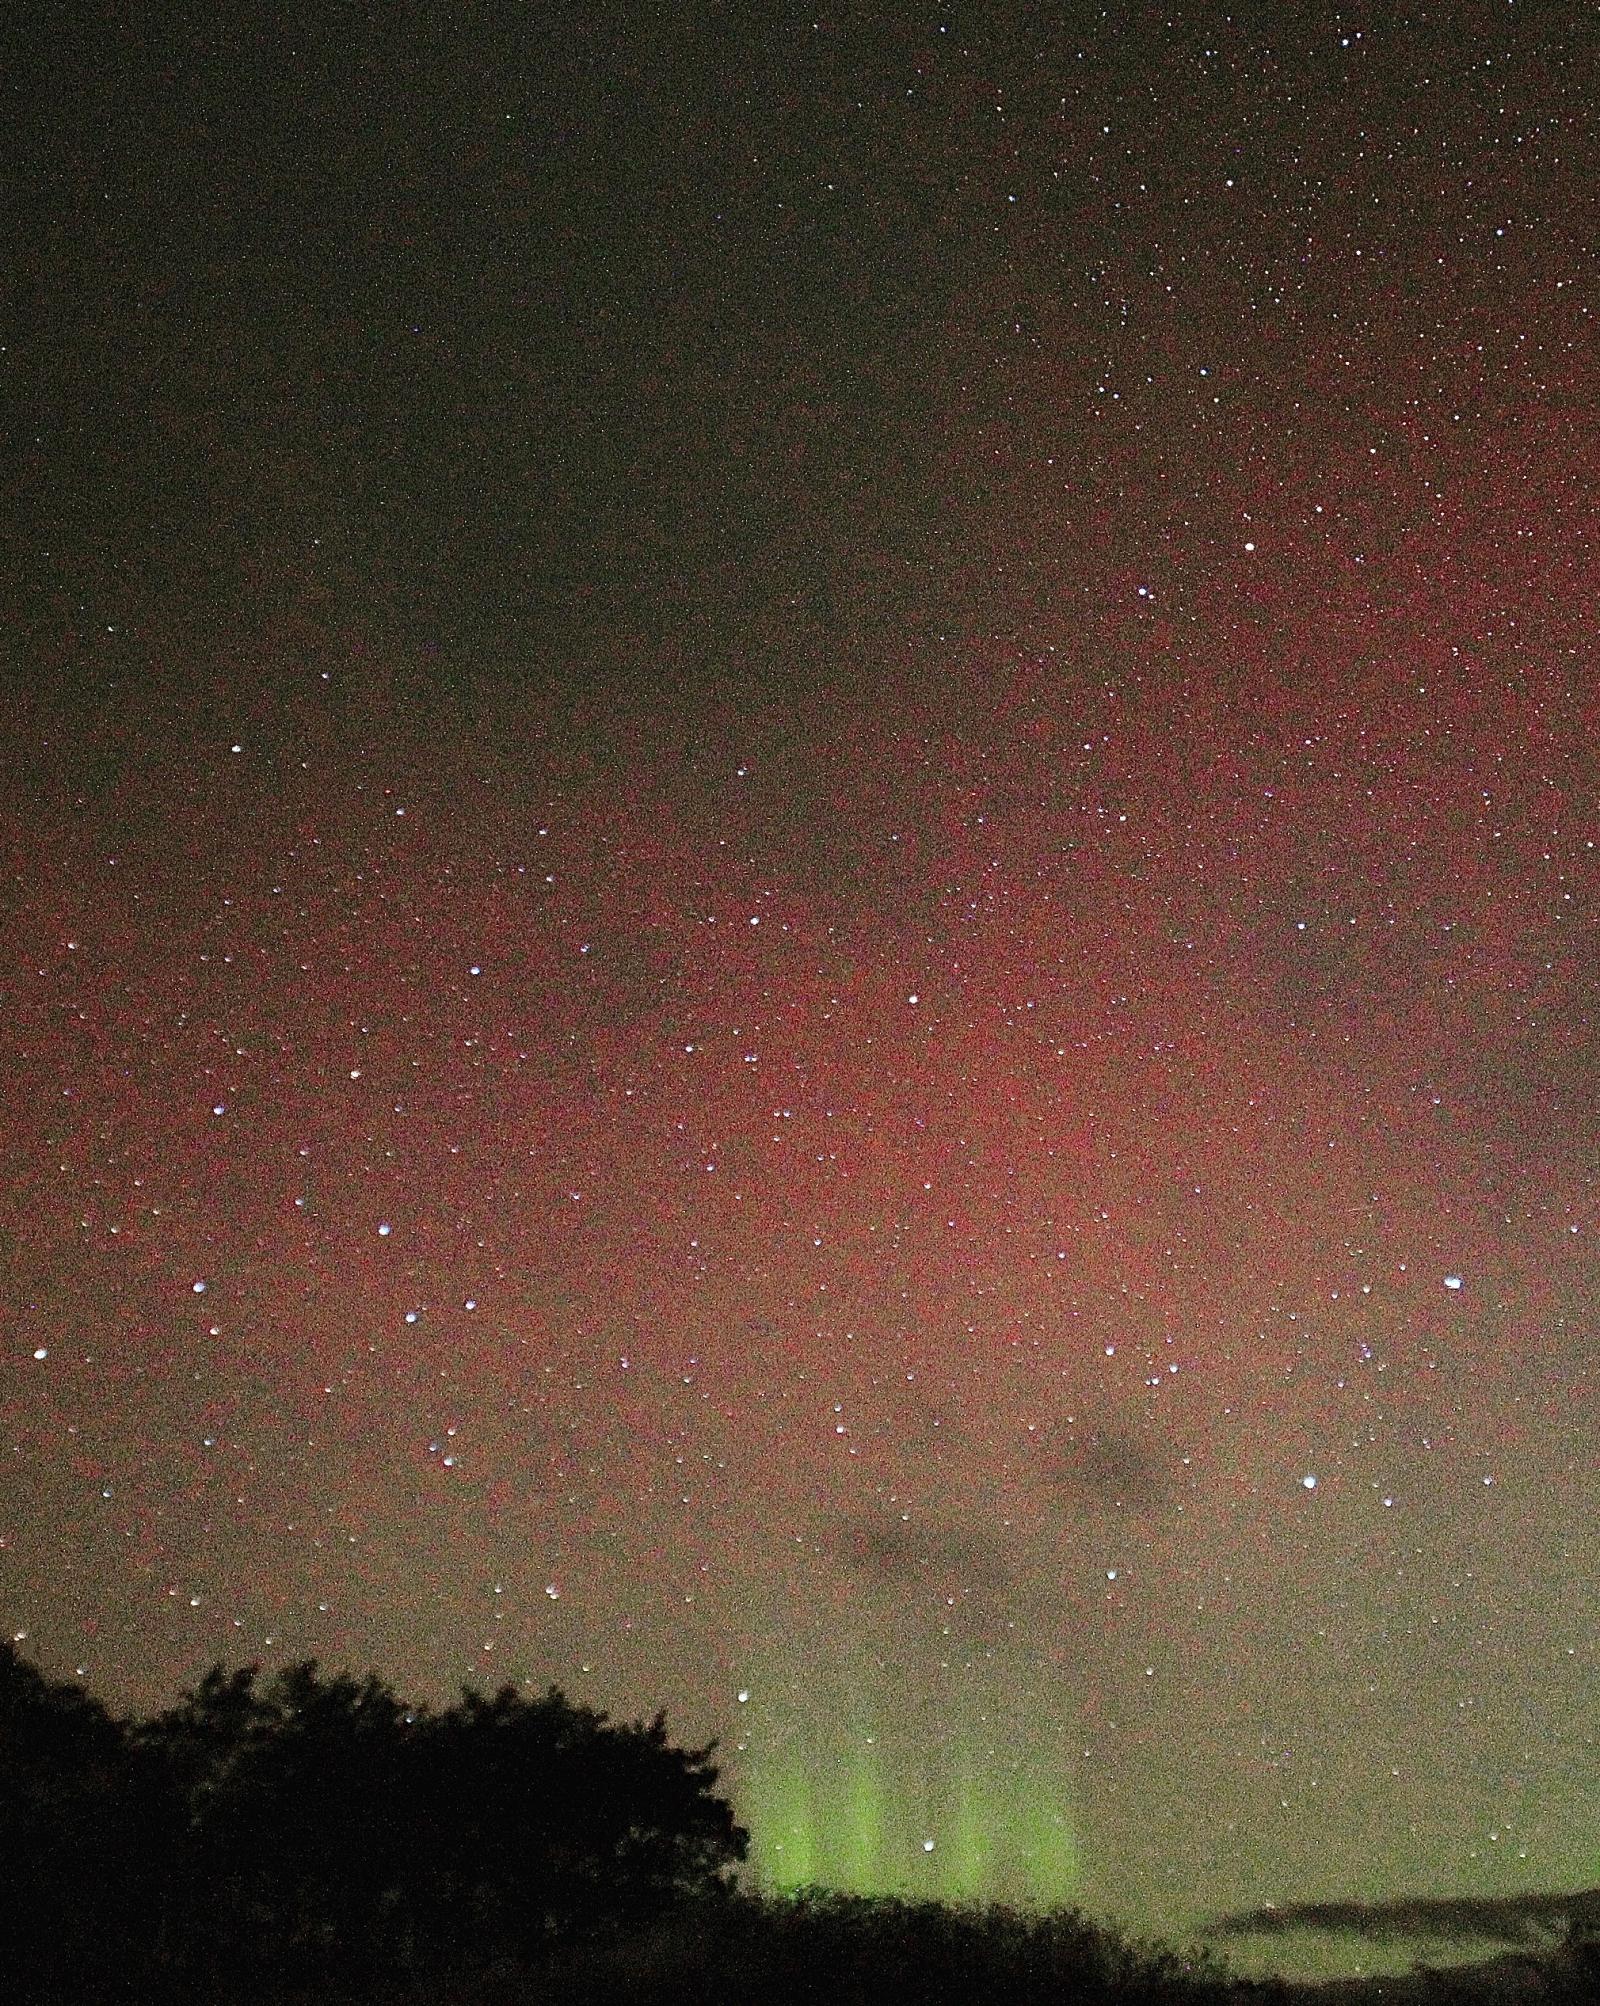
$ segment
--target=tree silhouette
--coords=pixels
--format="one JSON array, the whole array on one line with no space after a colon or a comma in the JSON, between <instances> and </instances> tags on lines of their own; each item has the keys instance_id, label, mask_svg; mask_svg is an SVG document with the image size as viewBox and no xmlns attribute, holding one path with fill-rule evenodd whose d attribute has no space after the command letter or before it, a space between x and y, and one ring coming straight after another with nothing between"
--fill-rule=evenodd
<instances>
[{"instance_id":1,"label":"tree silhouette","mask_svg":"<svg viewBox=\"0 0 1600 2006\"><path fill-rule=\"evenodd\" d=\"M224 1960L271 1942L277 1962L362 1961L369 1957L381 1922L383 1892L396 1875L408 1839L403 1777L407 1726L404 1706L377 1677L322 1679L314 1661L304 1661L258 1687L259 1667L249 1666L229 1674L217 1666L173 1708L136 1731L136 1746L162 1769L169 1801L179 1807L170 1908L192 1935Z\"/></svg>"},{"instance_id":2,"label":"tree silhouette","mask_svg":"<svg viewBox=\"0 0 1600 2006\"><path fill-rule=\"evenodd\" d=\"M49 1976L59 1984L88 1975L107 1946L125 1941L138 1927L153 1892L155 1871L145 1841L142 1794L124 1730L98 1702L72 1685L49 1682L8 1643L0 1644L0 1966L20 1993Z\"/></svg>"},{"instance_id":3,"label":"tree silhouette","mask_svg":"<svg viewBox=\"0 0 1600 2006\"><path fill-rule=\"evenodd\" d=\"M490 1698L464 1687L459 1703L436 1714L405 1706L379 1678L324 1677L311 1659L284 1669L262 1686L258 1668L214 1669L173 1708L134 1731L135 1751L158 1775L152 1794L166 1810L170 1862L161 1941L205 1944L214 1963L267 1958L281 1966L366 1968L508 1952L527 1955L691 1895L723 1889L749 1841L715 1791L711 1747L683 1750L667 1742L664 1716L622 1728L553 1689L533 1700L506 1686Z\"/></svg>"},{"instance_id":4,"label":"tree silhouette","mask_svg":"<svg viewBox=\"0 0 1600 2006\"><path fill-rule=\"evenodd\" d=\"M713 1791L719 1772L710 1760L715 1744L687 1751L668 1743L662 1714L647 1725L613 1726L606 1715L572 1703L555 1686L531 1701L506 1686L489 1699L466 1688L458 1705L418 1725L424 1844L407 1879L407 1897L428 1932L466 1926L524 1952L656 1911L680 1897L726 1889L733 1866L748 1852L748 1835Z\"/></svg>"}]
</instances>

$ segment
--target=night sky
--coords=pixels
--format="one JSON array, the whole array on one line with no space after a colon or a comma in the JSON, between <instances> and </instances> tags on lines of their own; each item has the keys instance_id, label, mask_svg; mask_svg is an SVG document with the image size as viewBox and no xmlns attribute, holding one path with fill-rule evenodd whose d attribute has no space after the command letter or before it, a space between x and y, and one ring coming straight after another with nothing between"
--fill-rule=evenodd
<instances>
[{"instance_id":1,"label":"night sky","mask_svg":"<svg viewBox=\"0 0 1600 2006\"><path fill-rule=\"evenodd\" d=\"M1600 1880L1600 1418L1596 1405L1599 1030L1600 13L1588 5L1174 7L331 5L279 7L63 7L10 38L0 343L0 791L6 952L0 978L0 1620L50 1674L151 1711L218 1659L378 1670L413 1699L523 1679L721 1746L766 1881L1067 1899L1142 1930L1260 1904L1565 1890Z\"/></svg>"}]
</instances>

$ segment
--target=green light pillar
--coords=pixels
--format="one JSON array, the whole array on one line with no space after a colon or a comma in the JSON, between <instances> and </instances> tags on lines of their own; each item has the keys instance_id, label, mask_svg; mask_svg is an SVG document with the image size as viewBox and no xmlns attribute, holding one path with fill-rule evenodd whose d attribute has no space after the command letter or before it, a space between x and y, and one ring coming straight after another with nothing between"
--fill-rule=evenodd
<instances>
[{"instance_id":1,"label":"green light pillar","mask_svg":"<svg viewBox=\"0 0 1600 2006\"><path fill-rule=\"evenodd\" d=\"M816 1818L810 1779L802 1762L792 1758L782 1770L759 1770L753 1780L749 1819L754 1841L755 1863L760 1879L779 1892L788 1892L814 1882L817 1876L816 1847Z\"/></svg>"},{"instance_id":2,"label":"green light pillar","mask_svg":"<svg viewBox=\"0 0 1600 2006\"><path fill-rule=\"evenodd\" d=\"M1081 1884L1081 1855L1066 1806L1048 1793L1020 1806L1015 1828L1015 1851L1018 1859L1019 1875L1032 1900L1047 1907L1073 1903Z\"/></svg>"},{"instance_id":3,"label":"green light pillar","mask_svg":"<svg viewBox=\"0 0 1600 2006\"><path fill-rule=\"evenodd\" d=\"M963 1747L956 1756L951 1827L944 1882L946 1898L957 1900L979 1900L993 1896L991 1878L992 1818L986 1788L977 1773L970 1751Z\"/></svg>"},{"instance_id":4,"label":"green light pillar","mask_svg":"<svg viewBox=\"0 0 1600 2006\"><path fill-rule=\"evenodd\" d=\"M862 1736L853 1750L845 1774L845 1799L840 1833L838 1886L848 1893L867 1894L879 1891L883 1842L883 1794L876 1743L871 1736Z\"/></svg>"}]
</instances>

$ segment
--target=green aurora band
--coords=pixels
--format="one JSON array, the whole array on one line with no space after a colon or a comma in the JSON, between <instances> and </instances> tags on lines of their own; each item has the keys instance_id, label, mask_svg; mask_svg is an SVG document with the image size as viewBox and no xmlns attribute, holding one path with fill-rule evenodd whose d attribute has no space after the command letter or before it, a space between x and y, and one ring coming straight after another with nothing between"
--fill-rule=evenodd
<instances>
[{"instance_id":1,"label":"green aurora band","mask_svg":"<svg viewBox=\"0 0 1600 2006\"><path fill-rule=\"evenodd\" d=\"M739 1809L752 1834L751 1864L757 1884L783 1893L814 1885L847 1893L1058 1906L1073 1903L1080 1887L1080 1859L1063 1791L1035 1773L1021 1774L990 1749L943 1747L912 1763L890 1763L877 1736L858 1733L836 1759L824 1760L792 1749L744 1764Z\"/></svg>"}]
</instances>

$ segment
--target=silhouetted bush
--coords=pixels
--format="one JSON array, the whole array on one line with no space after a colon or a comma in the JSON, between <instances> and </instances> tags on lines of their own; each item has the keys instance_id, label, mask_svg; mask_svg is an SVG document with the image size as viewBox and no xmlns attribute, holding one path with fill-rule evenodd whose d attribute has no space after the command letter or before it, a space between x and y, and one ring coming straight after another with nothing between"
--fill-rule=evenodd
<instances>
[{"instance_id":1,"label":"silhouetted bush","mask_svg":"<svg viewBox=\"0 0 1600 2006\"><path fill-rule=\"evenodd\" d=\"M405 1706L379 1678L324 1677L310 1660L261 1681L258 1667L212 1670L172 1708L146 1721L119 1722L74 1686L52 1685L9 1646L0 1647L0 1956L10 1997L225 1996L241 1972L362 1988L382 1978L535 1956L599 1931L638 1925L677 1901L722 1894L749 1841L716 1791L712 1747L682 1750L668 1741L664 1717L621 1727L552 1688L539 1698L463 1690L460 1702L439 1712Z\"/></svg>"},{"instance_id":2,"label":"silhouetted bush","mask_svg":"<svg viewBox=\"0 0 1600 2006\"><path fill-rule=\"evenodd\" d=\"M568 1702L557 1688L530 1702L505 1687L491 1699L466 1690L459 1705L416 1725L419 1851L397 1884L402 1919L425 1939L501 1943L527 1954L592 1931L638 1920L687 1895L721 1890L749 1844L726 1802L715 1796L711 1747L686 1751L669 1744L662 1714L647 1725L613 1726L604 1715Z\"/></svg>"},{"instance_id":3,"label":"silhouetted bush","mask_svg":"<svg viewBox=\"0 0 1600 2006\"><path fill-rule=\"evenodd\" d=\"M72 1685L50 1683L8 1643L0 1646L0 1969L12 1993L89 1984L115 1963L119 1946L138 1940L155 1894L160 1865L148 1847L148 1797L122 1728L99 1703Z\"/></svg>"},{"instance_id":4,"label":"silhouetted bush","mask_svg":"<svg viewBox=\"0 0 1600 2006\"><path fill-rule=\"evenodd\" d=\"M416 1790L407 1773L414 1723L393 1693L378 1679L321 1678L312 1662L289 1667L259 1691L255 1666L228 1675L217 1667L174 1708L134 1730L134 1746L163 1776L176 1827L160 1948L165 1961L182 1961L196 1949L224 1968L242 1957L283 1967L365 1966L382 1961L384 1907L407 1860L416 1820Z\"/></svg>"},{"instance_id":5,"label":"silhouetted bush","mask_svg":"<svg viewBox=\"0 0 1600 2006\"><path fill-rule=\"evenodd\" d=\"M959 1906L809 1890L785 1899L740 1894L715 1906L683 1904L651 1929L567 1952L550 1965L546 1997L573 2006L746 2006L997 2006L1143 2006L1143 2001L1209 2006L1249 1989L1268 1999L1273 1988L1241 1988L1219 1964L1127 1942L1073 1910L1031 1911L998 1906Z\"/></svg>"},{"instance_id":6,"label":"silhouetted bush","mask_svg":"<svg viewBox=\"0 0 1600 2006\"><path fill-rule=\"evenodd\" d=\"M1556 1968L1559 1982L1552 1989L1552 1996L1564 2006L1600 2006L1600 1933L1591 1926L1574 1923L1570 1926Z\"/></svg>"},{"instance_id":7,"label":"silhouetted bush","mask_svg":"<svg viewBox=\"0 0 1600 2006\"><path fill-rule=\"evenodd\" d=\"M490 1698L466 1688L457 1704L438 1713L405 1706L380 1679L323 1678L310 1660L258 1687L256 1668L210 1674L174 1708L134 1731L134 1747L166 1776L168 1803L181 1809L161 1954L180 1960L186 1941L223 1969L246 1957L277 1969L360 1974L512 1952L520 1956L649 1914L671 1900L720 1888L748 1845L726 1801L716 1796L712 1748L685 1750L668 1743L664 1719L621 1727L553 1689L533 1700L506 1686Z\"/></svg>"}]
</instances>

